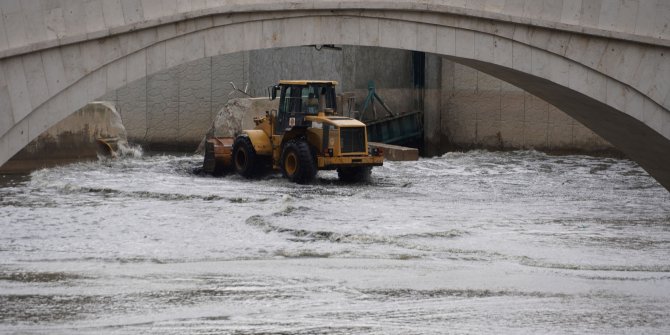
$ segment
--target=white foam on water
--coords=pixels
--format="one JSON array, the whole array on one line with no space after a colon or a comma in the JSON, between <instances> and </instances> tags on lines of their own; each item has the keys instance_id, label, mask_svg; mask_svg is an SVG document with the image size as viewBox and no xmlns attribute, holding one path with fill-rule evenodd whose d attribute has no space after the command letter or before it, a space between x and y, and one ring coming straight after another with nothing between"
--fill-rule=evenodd
<instances>
[{"instance_id":1,"label":"white foam on water","mask_svg":"<svg viewBox=\"0 0 670 335\"><path fill-rule=\"evenodd\" d=\"M202 164L202 156L148 155L131 147L122 157L35 171L28 180L0 189L0 309L0 330L21 333L232 333L250 333L431 334L448 329L465 333L591 333L663 333L670 330L670 195L632 161L581 156L551 156L533 151L452 153L415 162L389 162L373 171L370 183L341 184L333 171L322 171L312 185L295 185L274 174L252 181L233 175L216 178L192 173Z\"/></svg>"}]
</instances>

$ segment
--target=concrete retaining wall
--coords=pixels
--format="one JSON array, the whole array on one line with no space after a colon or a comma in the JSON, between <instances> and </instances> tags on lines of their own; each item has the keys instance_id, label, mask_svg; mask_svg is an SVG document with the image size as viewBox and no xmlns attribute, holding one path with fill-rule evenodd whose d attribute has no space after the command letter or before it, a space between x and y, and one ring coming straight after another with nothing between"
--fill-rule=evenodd
<instances>
[{"instance_id":1,"label":"concrete retaining wall","mask_svg":"<svg viewBox=\"0 0 670 335\"><path fill-rule=\"evenodd\" d=\"M149 150L194 150L211 125L218 111L232 98L245 96L232 90L230 81L241 87L248 79L248 53L237 53L219 57L207 58L169 69L134 82L101 98L115 103L127 129L129 141L140 144Z\"/></svg>"},{"instance_id":2,"label":"concrete retaining wall","mask_svg":"<svg viewBox=\"0 0 670 335\"><path fill-rule=\"evenodd\" d=\"M255 51L250 53L249 60L249 70L250 92L258 96L266 95L266 87L275 83L282 79L299 79L336 80L340 83L337 89L338 93L351 92L356 96L359 109L368 93L368 81L374 80L379 95L398 112L412 111L415 107L412 79L412 63L411 52L401 50L365 47L339 46L342 50L336 50L324 47L318 50L314 47L302 47Z\"/></svg>"},{"instance_id":3,"label":"concrete retaining wall","mask_svg":"<svg viewBox=\"0 0 670 335\"><path fill-rule=\"evenodd\" d=\"M246 97L232 89L230 82L234 82L241 89L249 82L248 92L253 96L263 97L267 94L266 88L282 79L319 79L339 81L338 92L352 92L356 95L358 105L362 104L368 92L368 81L374 78L378 92L395 111L402 113L416 109L416 95L413 89L411 67L411 52L389 49L343 46L341 50L325 48L301 47L245 52L203 59L170 69L134 82L123 88L106 95L100 99L114 102L127 127L129 141L140 144L151 150L194 150L215 119L218 111L222 109L231 98Z\"/></svg>"},{"instance_id":4,"label":"concrete retaining wall","mask_svg":"<svg viewBox=\"0 0 670 335\"><path fill-rule=\"evenodd\" d=\"M578 151L593 152L614 150L612 145L552 105L514 86L471 68L443 59L442 104L441 127L444 140L448 142L447 147L466 148L481 147L495 149L535 149L547 151Z\"/></svg>"},{"instance_id":5,"label":"concrete retaining wall","mask_svg":"<svg viewBox=\"0 0 670 335\"><path fill-rule=\"evenodd\" d=\"M411 51L364 47L343 46L340 51L328 48L300 47L246 52L203 59L144 78L102 98L114 102L123 119L131 142L138 143L149 149L169 149L194 150L215 119L217 113L231 99L245 96L232 90L231 81L241 88L249 82L248 92L254 96L265 96L267 87L282 79L313 79L336 80L340 81L339 92L353 92L357 99L356 110L360 110L367 93L368 80L374 79L379 93L394 110L401 113L423 108L425 112L425 155L437 155L456 148L526 149L531 148L550 151L599 151L612 149L611 145L564 113L532 95L486 74L433 55L426 56L426 87L421 93L413 89Z\"/></svg>"}]
</instances>

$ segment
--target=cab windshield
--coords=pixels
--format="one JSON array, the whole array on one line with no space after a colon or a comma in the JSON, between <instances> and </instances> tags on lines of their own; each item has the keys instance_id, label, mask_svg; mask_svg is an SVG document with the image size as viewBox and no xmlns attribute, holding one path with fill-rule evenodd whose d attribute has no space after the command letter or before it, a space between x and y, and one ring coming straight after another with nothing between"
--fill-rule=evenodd
<instances>
[{"instance_id":1,"label":"cab windshield","mask_svg":"<svg viewBox=\"0 0 670 335\"><path fill-rule=\"evenodd\" d=\"M335 95L335 91L333 86L329 85L315 85L303 86L293 85L285 88L284 101L281 102L280 112L284 112L290 115L296 115L300 114L307 115L316 115L321 109L330 108L336 110Z\"/></svg>"},{"instance_id":2,"label":"cab windshield","mask_svg":"<svg viewBox=\"0 0 670 335\"><path fill-rule=\"evenodd\" d=\"M319 111L329 108L336 111L336 105L335 86L328 84L311 84L309 85L290 85L282 86L282 91L277 120L276 127L276 133L281 134L289 127L294 126L308 126L308 122L303 119L308 115L317 115Z\"/></svg>"}]
</instances>

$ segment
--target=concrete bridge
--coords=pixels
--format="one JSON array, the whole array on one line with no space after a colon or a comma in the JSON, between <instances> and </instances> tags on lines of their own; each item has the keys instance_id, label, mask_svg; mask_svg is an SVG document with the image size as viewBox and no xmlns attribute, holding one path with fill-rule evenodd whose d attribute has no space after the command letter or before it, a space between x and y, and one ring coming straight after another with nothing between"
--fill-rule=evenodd
<instances>
[{"instance_id":1,"label":"concrete bridge","mask_svg":"<svg viewBox=\"0 0 670 335\"><path fill-rule=\"evenodd\" d=\"M565 0L561 1L513 0L379 0L362 2L341 0L220 0L216 1L138 0L29 0L3 0L0 7L0 165L5 162L41 133L87 103L143 77L198 59L242 51L316 44L337 44L393 48L438 54L516 85L556 106L607 140L636 161L665 187L670 189L670 5L664 1L630 0Z\"/></svg>"}]
</instances>

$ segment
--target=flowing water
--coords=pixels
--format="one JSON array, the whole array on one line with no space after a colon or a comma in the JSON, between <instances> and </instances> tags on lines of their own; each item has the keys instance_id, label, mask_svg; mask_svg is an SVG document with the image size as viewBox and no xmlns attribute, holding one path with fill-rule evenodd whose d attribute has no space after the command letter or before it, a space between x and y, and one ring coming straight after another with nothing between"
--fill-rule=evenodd
<instances>
[{"instance_id":1,"label":"flowing water","mask_svg":"<svg viewBox=\"0 0 670 335\"><path fill-rule=\"evenodd\" d=\"M313 185L297 186L275 175L251 181L235 176L216 178L193 174L203 157L159 155L100 161L38 171L26 177L0 177L0 333L41 334L319 334L550 333L670 333L670 195L634 163L626 160L572 156L555 157L532 151L499 153L474 151L412 162L389 162L373 171L372 181L362 184L342 184L334 172L321 172Z\"/></svg>"}]
</instances>

